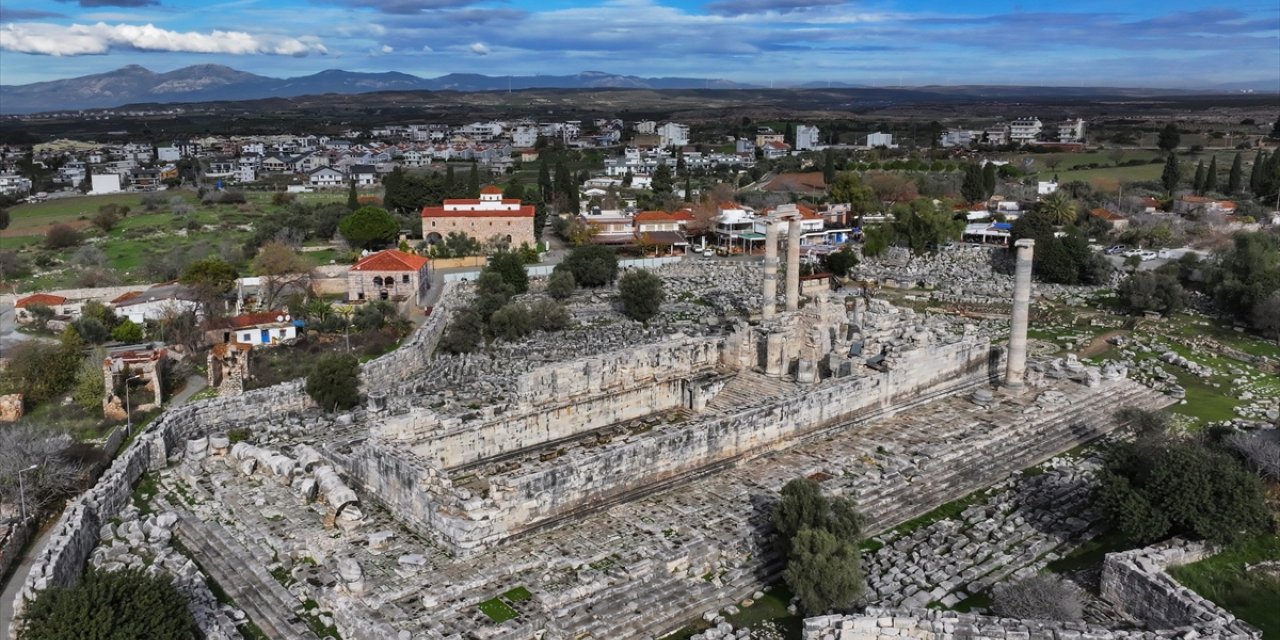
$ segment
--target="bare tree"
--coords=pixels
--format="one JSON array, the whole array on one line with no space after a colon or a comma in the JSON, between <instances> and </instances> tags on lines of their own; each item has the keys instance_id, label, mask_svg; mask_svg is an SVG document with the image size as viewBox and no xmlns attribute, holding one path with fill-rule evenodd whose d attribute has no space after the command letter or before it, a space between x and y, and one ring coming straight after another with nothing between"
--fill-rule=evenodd
<instances>
[{"instance_id":1,"label":"bare tree","mask_svg":"<svg viewBox=\"0 0 1280 640\"><path fill-rule=\"evenodd\" d=\"M254 271L261 277L261 293L263 308L269 310L274 309L287 290L295 288L306 289L310 280L310 263L287 244L274 240L262 246L253 262Z\"/></svg>"},{"instance_id":2,"label":"bare tree","mask_svg":"<svg viewBox=\"0 0 1280 640\"><path fill-rule=\"evenodd\" d=\"M1239 453L1245 460L1249 468L1260 475L1275 480L1280 480L1280 441L1260 433L1235 433L1226 438L1227 445Z\"/></svg>"},{"instance_id":3,"label":"bare tree","mask_svg":"<svg viewBox=\"0 0 1280 640\"><path fill-rule=\"evenodd\" d=\"M71 441L66 435L52 436L47 432L29 425L13 425L0 431L0 501L18 511L19 504L24 501L28 513L38 512L44 507L75 492L82 477L83 468L64 454ZM21 470L22 475L20 488L18 475Z\"/></svg>"},{"instance_id":4,"label":"bare tree","mask_svg":"<svg viewBox=\"0 0 1280 640\"><path fill-rule=\"evenodd\" d=\"M1011 618L1068 621L1080 621L1083 617L1083 608L1079 591L1074 585L1053 574L1038 574L1024 580L995 587L993 594L993 609L999 616Z\"/></svg>"}]
</instances>

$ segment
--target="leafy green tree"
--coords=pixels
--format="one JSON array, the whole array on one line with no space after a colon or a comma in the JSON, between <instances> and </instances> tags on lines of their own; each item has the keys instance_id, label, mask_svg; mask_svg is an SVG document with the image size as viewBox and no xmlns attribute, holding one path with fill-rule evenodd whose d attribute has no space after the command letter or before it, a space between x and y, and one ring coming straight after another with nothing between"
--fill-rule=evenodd
<instances>
[{"instance_id":1,"label":"leafy green tree","mask_svg":"<svg viewBox=\"0 0 1280 640\"><path fill-rule=\"evenodd\" d=\"M1046 197L1039 203L1037 207L1042 215L1053 224L1059 226L1071 224L1077 217L1076 205L1069 195L1062 190L1058 190Z\"/></svg>"},{"instance_id":2,"label":"leafy green tree","mask_svg":"<svg viewBox=\"0 0 1280 640\"><path fill-rule=\"evenodd\" d=\"M111 330L111 336L114 341L125 343L136 343L141 342L144 338L143 328L139 325L126 318L119 323L115 328Z\"/></svg>"},{"instance_id":3,"label":"leafy green tree","mask_svg":"<svg viewBox=\"0 0 1280 640\"><path fill-rule=\"evenodd\" d=\"M1234 157L1229 173L1227 188L1228 194L1240 194L1243 184L1242 152L1237 152Z\"/></svg>"},{"instance_id":4,"label":"leafy green tree","mask_svg":"<svg viewBox=\"0 0 1280 640\"><path fill-rule=\"evenodd\" d=\"M90 568L74 586L65 588L53 586L39 592L23 613L18 637L22 640L63 640L74 638L112 640L130 638L146 638L160 640L194 640L200 636L196 623L187 607L186 599L166 574L151 575L142 569L127 569L119 571L106 571Z\"/></svg>"},{"instance_id":5,"label":"leafy green tree","mask_svg":"<svg viewBox=\"0 0 1280 640\"><path fill-rule=\"evenodd\" d=\"M634 320L645 322L657 315L665 296L661 279L649 271L641 269L626 272L619 281L619 296L622 306L624 315Z\"/></svg>"},{"instance_id":6,"label":"leafy green tree","mask_svg":"<svg viewBox=\"0 0 1280 640\"><path fill-rule=\"evenodd\" d=\"M1193 191L1198 195L1202 195L1205 190L1206 178L1205 167L1202 160L1197 163L1193 179Z\"/></svg>"},{"instance_id":7,"label":"leafy green tree","mask_svg":"<svg viewBox=\"0 0 1280 640\"><path fill-rule=\"evenodd\" d=\"M474 352L483 344L484 322L479 313L474 308L464 308L456 313L447 327L440 341L440 348L446 352L457 354Z\"/></svg>"},{"instance_id":8,"label":"leafy green tree","mask_svg":"<svg viewBox=\"0 0 1280 640\"><path fill-rule=\"evenodd\" d=\"M26 306L27 312L32 318L32 323L35 329L40 330L44 330L48 327L48 322L54 318L56 314L56 310L46 305L37 303Z\"/></svg>"},{"instance_id":9,"label":"leafy green tree","mask_svg":"<svg viewBox=\"0 0 1280 640\"><path fill-rule=\"evenodd\" d=\"M560 331L568 327L571 321L568 310L561 304L546 298L541 298L530 304L530 312L533 325L535 329L550 332Z\"/></svg>"},{"instance_id":10,"label":"leafy green tree","mask_svg":"<svg viewBox=\"0 0 1280 640\"><path fill-rule=\"evenodd\" d=\"M858 259L856 254L846 246L838 251L832 252L823 256L821 260L823 268L837 277L846 277L849 271L859 263Z\"/></svg>"},{"instance_id":11,"label":"leafy green tree","mask_svg":"<svg viewBox=\"0 0 1280 640\"><path fill-rule=\"evenodd\" d=\"M1181 170L1178 159L1175 154L1170 153L1166 158L1165 164L1161 176L1161 182L1166 192L1172 194L1176 190L1181 179Z\"/></svg>"},{"instance_id":12,"label":"leafy green tree","mask_svg":"<svg viewBox=\"0 0 1280 640\"><path fill-rule=\"evenodd\" d=\"M840 539L825 529L804 528L800 530L794 538L784 575L785 582L799 600L801 606L808 615L819 615L833 609L842 610L851 608L865 591L865 584L860 565L860 552L856 542Z\"/></svg>"},{"instance_id":13,"label":"leafy green tree","mask_svg":"<svg viewBox=\"0 0 1280 640\"><path fill-rule=\"evenodd\" d=\"M356 185L354 180L352 180L349 185L349 189L347 197L347 210L354 211L359 208L358 195Z\"/></svg>"},{"instance_id":14,"label":"leafy green tree","mask_svg":"<svg viewBox=\"0 0 1280 640\"><path fill-rule=\"evenodd\" d=\"M103 348L99 347L91 351L89 355L83 360L77 372L72 395L73 400L86 411L97 416L101 415L102 406L105 390L105 382L103 370L103 364L107 354Z\"/></svg>"},{"instance_id":15,"label":"leafy green tree","mask_svg":"<svg viewBox=\"0 0 1280 640\"><path fill-rule=\"evenodd\" d=\"M509 287L514 294L520 294L528 291L528 277L523 260L519 253L508 251L499 251L490 258L489 264L484 268L498 274Z\"/></svg>"},{"instance_id":16,"label":"leafy green tree","mask_svg":"<svg viewBox=\"0 0 1280 640\"><path fill-rule=\"evenodd\" d=\"M947 242L960 238L964 228L964 221L954 217L947 203L936 204L932 200L921 198L908 203L898 203L891 208L894 218L892 226L895 238L915 254L935 251Z\"/></svg>"},{"instance_id":17,"label":"leafy green tree","mask_svg":"<svg viewBox=\"0 0 1280 640\"><path fill-rule=\"evenodd\" d=\"M235 268L227 262L217 258L208 258L192 263L181 275L179 282L191 288L205 309L206 315L219 309L215 302L232 289L238 276Z\"/></svg>"},{"instance_id":18,"label":"leafy green tree","mask_svg":"<svg viewBox=\"0 0 1280 640\"><path fill-rule=\"evenodd\" d=\"M359 208L343 218L339 224L339 232L353 247L372 250L387 246L395 240L399 227L394 217L387 211L379 207L367 206Z\"/></svg>"},{"instance_id":19,"label":"leafy green tree","mask_svg":"<svg viewBox=\"0 0 1280 640\"><path fill-rule=\"evenodd\" d=\"M1131 274L1117 289L1118 298L1131 310L1136 312L1155 311L1168 315L1174 314L1182 310L1186 303L1187 294L1174 274L1138 271Z\"/></svg>"},{"instance_id":20,"label":"leafy green tree","mask_svg":"<svg viewBox=\"0 0 1280 640\"><path fill-rule=\"evenodd\" d=\"M534 330L534 322L528 307L521 303L515 302L510 302L493 312L489 322L489 330L495 338L511 341L517 340L526 336Z\"/></svg>"},{"instance_id":21,"label":"leafy green tree","mask_svg":"<svg viewBox=\"0 0 1280 640\"><path fill-rule=\"evenodd\" d=\"M1170 535L1181 535L1223 544L1270 531L1274 525L1265 502L1261 481L1230 455L1208 448L1204 443L1163 438L1140 438L1134 442L1114 444L1106 454L1103 469L1098 473L1095 491L1096 503L1125 536L1138 543L1154 542Z\"/></svg>"},{"instance_id":22,"label":"leafy green tree","mask_svg":"<svg viewBox=\"0 0 1280 640\"><path fill-rule=\"evenodd\" d=\"M601 245L586 244L574 248L565 258L557 268L564 268L571 272L577 285L587 287L597 287L607 285L613 282L617 276L617 258L613 251Z\"/></svg>"},{"instance_id":23,"label":"leafy green tree","mask_svg":"<svg viewBox=\"0 0 1280 640\"><path fill-rule=\"evenodd\" d=\"M666 163L662 163L657 166L652 177L651 188L654 193L659 195L671 193L673 185L673 181L671 169Z\"/></svg>"},{"instance_id":24,"label":"leafy green tree","mask_svg":"<svg viewBox=\"0 0 1280 640\"><path fill-rule=\"evenodd\" d=\"M503 194L503 199L509 199L524 200L525 188L520 182L518 177L513 176L511 180L504 189Z\"/></svg>"},{"instance_id":25,"label":"leafy green tree","mask_svg":"<svg viewBox=\"0 0 1280 640\"><path fill-rule=\"evenodd\" d=\"M883 254L888 248L893 240L893 230L891 226L887 225L879 225L872 227L865 227L863 232L864 238L863 255L867 257L877 257Z\"/></svg>"},{"instance_id":26,"label":"leafy green tree","mask_svg":"<svg viewBox=\"0 0 1280 640\"><path fill-rule=\"evenodd\" d=\"M573 273L567 269L555 268L547 281L547 294L553 298L559 300L563 300L569 298L573 293L576 288L576 283Z\"/></svg>"},{"instance_id":27,"label":"leafy green tree","mask_svg":"<svg viewBox=\"0 0 1280 640\"><path fill-rule=\"evenodd\" d=\"M1257 303L1280 290L1280 244L1273 236L1263 233L1238 233L1233 239L1233 246L1217 255L1217 267L1211 272L1212 288L1215 300L1219 306L1239 319L1248 321Z\"/></svg>"},{"instance_id":28,"label":"leafy green tree","mask_svg":"<svg viewBox=\"0 0 1280 640\"><path fill-rule=\"evenodd\" d=\"M1169 155L1178 148L1181 139L1179 130L1176 124L1171 122L1166 125L1160 132L1158 136L1157 143L1158 148Z\"/></svg>"},{"instance_id":29,"label":"leafy green tree","mask_svg":"<svg viewBox=\"0 0 1280 640\"><path fill-rule=\"evenodd\" d=\"M353 408L359 403L359 363L354 355L345 354L327 354L319 358L307 376L305 384L305 392L325 411L335 411Z\"/></svg>"},{"instance_id":30,"label":"leafy green tree","mask_svg":"<svg viewBox=\"0 0 1280 640\"><path fill-rule=\"evenodd\" d=\"M829 192L833 202L850 204L850 211L859 216L879 210L880 204L873 189L863 183L861 178L856 172L842 172L836 175L834 182L829 184Z\"/></svg>"}]
</instances>

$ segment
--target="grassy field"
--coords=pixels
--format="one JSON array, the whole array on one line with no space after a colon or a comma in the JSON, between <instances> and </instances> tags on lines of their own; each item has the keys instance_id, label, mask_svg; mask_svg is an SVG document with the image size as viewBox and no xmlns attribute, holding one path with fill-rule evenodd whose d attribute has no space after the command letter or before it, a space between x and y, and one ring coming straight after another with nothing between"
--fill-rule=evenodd
<instances>
[{"instance_id":1,"label":"grassy field","mask_svg":"<svg viewBox=\"0 0 1280 640\"><path fill-rule=\"evenodd\" d=\"M78 227L83 237L82 246L95 246L105 257L105 266L121 284L149 282L156 278L146 268L150 263L175 253L186 256L210 254L234 257L249 238L255 222L282 208L271 203L272 193L247 192L245 204L202 205L191 191L164 191L166 204L153 211L146 211L141 205L141 194L129 193L69 198L20 205L12 209L12 225L0 235L0 249L17 251L33 267L34 273L17 281L19 291L25 292L78 286L83 269L72 260L81 247L52 250L43 248L44 235L52 224L66 223ZM87 224L87 220L106 204L129 206L131 211L106 232ZM297 194L297 200L307 203L345 202L346 193L333 192ZM333 250L306 254L316 265L329 264L331 260L344 261L348 256ZM176 199L184 201L191 211L175 213L167 202Z\"/></svg>"},{"instance_id":2,"label":"grassy field","mask_svg":"<svg viewBox=\"0 0 1280 640\"><path fill-rule=\"evenodd\" d=\"M1246 567L1262 562L1280 562L1280 537L1265 535L1232 546L1213 556L1195 563L1173 568L1168 572L1179 582L1261 630L1264 638L1280 638L1280 595L1280 576L1273 572L1269 575L1262 570L1248 571Z\"/></svg>"}]
</instances>

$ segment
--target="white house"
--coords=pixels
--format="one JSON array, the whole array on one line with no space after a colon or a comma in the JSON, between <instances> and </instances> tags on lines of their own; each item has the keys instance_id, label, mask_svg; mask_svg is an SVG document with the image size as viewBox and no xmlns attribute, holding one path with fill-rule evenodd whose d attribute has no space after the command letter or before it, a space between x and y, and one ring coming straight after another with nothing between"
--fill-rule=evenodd
<instances>
[{"instance_id":1,"label":"white house","mask_svg":"<svg viewBox=\"0 0 1280 640\"><path fill-rule=\"evenodd\" d=\"M24 194L30 191L32 184L30 180L22 176L15 174L0 174L0 194L11 195L15 195Z\"/></svg>"},{"instance_id":2,"label":"white house","mask_svg":"<svg viewBox=\"0 0 1280 640\"><path fill-rule=\"evenodd\" d=\"M1047 196L1057 191L1058 187L1058 183L1054 181L1041 181L1037 183L1037 195L1042 196Z\"/></svg>"},{"instance_id":3,"label":"white house","mask_svg":"<svg viewBox=\"0 0 1280 640\"><path fill-rule=\"evenodd\" d=\"M512 145L517 148L530 148L535 146L539 136L539 132L537 126L531 126L523 125L515 128L512 132Z\"/></svg>"},{"instance_id":4,"label":"white house","mask_svg":"<svg viewBox=\"0 0 1280 640\"><path fill-rule=\"evenodd\" d=\"M308 185L315 187L337 187L344 186L347 181L347 175L340 171L329 167L320 167L310 172L308 176Z\"/></svg>"},{"instance_id":5,"label":"white house","mask_svg":"<svg viewBox=\"0 0 1280 640\"><path fill-rule=\"evenodd\" d=\"M142 324L148 321L156 321L191 311L200 314L200 304L191 290L180 284L158 285L144 291L128 292L112 300L110 304L114 307L118 315L126 317L136 324Z\"/></svg>"},{"instance_id":6,"label":"white house","mask_svg":"<svg viewBox=\"0 0 1280 640\"><path fill-rule=\"evenodd\" d=\"M815 149L819 147L819 129L815 126L799 125L795 131L795 143L794 148L798 151Z\"/></svg>"},{"instance_id":7,"label":"white house","mask_svg":"<svg viewBox=\"0 0 1280 640\"><path fill-rule=\"evenodd\" d=\"M156 147L156 159L160 162L177 162L181 157L181 153L178 147L172 146L166 147Z\"/></svg>"},{"instance_id":8,"label":"white house","mask_svg":"<svg viewBox=\"0 0 1280 640\"><path fill-rule=\"evenodd\" d=\"M1071 120L1067 120L1059 125L1059 143L1083 143L1085 140L1085 120L1078 118Z\"/></svg>"},{"instance_id":9,"label":"white house","mask_svg":"<svg viewBox=\"0 0 1280 640\"><path fill-rule=\"evenodd\" d=\"M666 148L673 146L684 146L689 144L689 126L677 123L667 122L656 129L659 136L659 147Z\"/></svg>"},{"instance_id":10,"label":"white house","mask_svg":"<svg viewBox=\"0 0 1280 640\"><path fill-rule=\"evenodd\" d=\"M357 186L370 186L376 184L377 180L377 173L374 165L362 165L353 165L349 171L350 179L355 182Z\"/></svg>"},{"instance_id":11,"label":"white house","mask_svg":"<svg viewBox=\"0 0 1280 640\"><path fill-rule=\"evenodd\" d=\"M111 174L95 174L91 176L91 195L99 195L121 192L121 178L119 174Z\"/></svg>"},{"instance_id":12,"label":"white house","mask_svg":"<svg viewBox=\"0 0 1280 640\"><path fill-rule=\"evenodd\" d=\"M870 149L872 148L883 147L891 149L897 148L893 141L893 135L889 133L883 133L878 131L867 135L866 147Z\"/></svg>"},{"instance_id":13,"label":"white house","mask_svg":"<svg viewBox=\"0 0 1280 640\"><path fill-rule=\"evenodd\" d=\"M273 346L297 337L297 325L290 315L283 311L275 311L240 315L228 318L231 342L255 346Z\"/></svg>"},{"instance_id":14,"label":"white house","mask_svg":"<svg viewBox=\"0 0 1280 640\"><path fill-rule=\"evenodd\" d=\"M1042 122L1037 118L1017 118L1009 126L1009 137L1010 141L1016 144L1023 144L1034 142L1042 131L1043 127Z\"/></svg>"}]
</instances>

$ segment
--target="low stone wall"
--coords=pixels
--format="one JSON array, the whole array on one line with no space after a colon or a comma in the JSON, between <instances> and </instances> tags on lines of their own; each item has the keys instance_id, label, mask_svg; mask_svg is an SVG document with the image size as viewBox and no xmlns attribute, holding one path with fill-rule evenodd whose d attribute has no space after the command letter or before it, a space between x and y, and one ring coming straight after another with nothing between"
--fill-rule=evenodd
<instances>
[{"instance_id":1,"label":"low stone wall","mask_svg":"<svg viewBox=\"0 0 1280 640\"><path fill-rule=\"evenodd\" d=\"M402 388L411 375L425 368L430 360L454 310L460 304L455 293L457 285L453 283L445 283L438 302L424 322L397 349L364 364L361 369L362 391L395 389Z\"/></svg>"},{"instance_id":2,"label":"low stone wall","mask_svg":"<svg viewBox=\"0 0 1280 640\"><path fill-rule=\"evenodd\" d=\"M935 640L1027 640L1033 638L1044 640L1110 640L1114 638L1173 638L1173 634L1164 635L1138 631L1115 632L1107 628L1083 623L1012 619L927 609L893 609L870 607L861 615L832 615L809 618L804 621L803 640L900 640L904 638L929 638Z\"/></svg>"},{"instance_id":3,"label":"low stone wall","mask_svg":"<svg viewBox=\"0 0 1280 640\"><path fill-rule=\"evenodd\" d=\"M32 534L36 531L39 521L39 517L29 517L25 520L16 520L5 525L3 533L0 537L0 575L5 575L13 564L19 557L24 547L31 538Z\"/></svg>"},{"instance_id":4,"label":"low stone wall","mask_svg":"<svg viewBox=\"0 0 1280 640\"><path fill-rule=\"evenodd\" d=\"M1153 629L1177 629L1194 628L1199 634L1217 637L1261 637L1259 632L1193 591L1181 585L1166 572L1168 568L1194 562L1212 555L1213 550L1201 543L1190 543L1176 539L1163 544L1122 553L1108 554L1105 560L1101 580L1101 595L1122 611Z\"/></svg>"}]
</instances>

